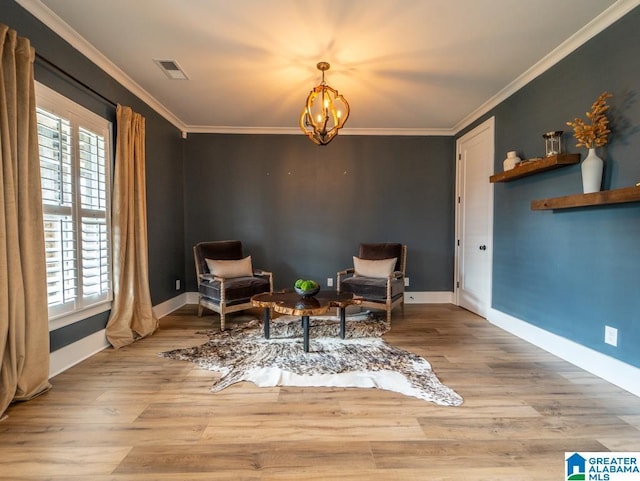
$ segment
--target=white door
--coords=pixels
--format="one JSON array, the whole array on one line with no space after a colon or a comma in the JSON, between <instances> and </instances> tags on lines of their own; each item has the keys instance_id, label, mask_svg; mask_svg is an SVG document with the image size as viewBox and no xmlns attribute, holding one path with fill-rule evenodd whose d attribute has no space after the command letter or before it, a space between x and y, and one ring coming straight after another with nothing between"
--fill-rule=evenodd
<instances>
[{"instance_id":1,"label":"white door","mask_svg":"<svg viewBox=\"0 0 640 481\"><path fill-rule=\"evenodd\" d=\"M493 187L488 178L493 174L494 156L494 119L493 117L458 139L456 144L457 156L457 189L456 234L457 244L455 288L457 304L486 318L491 303L493 200Z\"/></svg>"}]
</instances>

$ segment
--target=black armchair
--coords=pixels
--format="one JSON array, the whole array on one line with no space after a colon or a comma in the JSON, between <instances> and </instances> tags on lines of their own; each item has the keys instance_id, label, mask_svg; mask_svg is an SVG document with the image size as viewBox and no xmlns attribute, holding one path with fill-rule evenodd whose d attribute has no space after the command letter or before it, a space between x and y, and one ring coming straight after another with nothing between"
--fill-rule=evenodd
<instances>
[{"instance_id":1,"label":"black armchair","mask_svg":"<svg viewBox=\"0 0 640 481\"><path fill-rule=\"evenodd\" d=\"M337 292L350 292L356 297L362 298L362 306L387 310L386 322L390 327L391 319L391 311L398 305L404 306L404 281L406 266L406 258L407 246L397 243L364 243L360 245L359 256L354 258L354 267L339 271L337 275Z\"/></svg>"},{"instance_id":2,"label":"black armchair","mask_svg":"<svg viewBox=\"0 0 640 481\"><path fill-rule=\"evenodd\" d=\"M218 241L200 242L193 247L195 266L199 292L198 317L202 316L204 307L220 314L221 330L225 330L225 314L251 308L251 297L256 294L273 291L273 276L271 272L253 269L250 256L243 257L241 241L230 240L228 241Z\"/></svg>"}]
</instances>

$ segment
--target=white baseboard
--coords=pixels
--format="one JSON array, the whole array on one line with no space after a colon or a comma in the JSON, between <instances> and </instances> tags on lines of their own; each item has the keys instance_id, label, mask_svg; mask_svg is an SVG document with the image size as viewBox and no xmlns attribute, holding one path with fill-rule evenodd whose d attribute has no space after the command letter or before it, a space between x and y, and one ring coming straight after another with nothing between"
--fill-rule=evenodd
<instances>
[{"instance_id":1,"label":"white baseboard","mask_svg":"<svg viewBox=\"0 0 640 481\"><path fill-rule=\"evenodd\" d=\"M55 351L50 354L50 359L49 378L53 377L110 346L106 336L106 329L103 329L84 338ZM153 307L154 312L158 318L162 318L187 303L188 294L184 293L175 297ZM197 292L196 297L195 303L197 303Z\"/></svg>"},{"instance_id":2,"label":"white baseboard","mask_svg":"<svg viewBox=\"0 0 640 481\"><path fill-rule=\"evenodd\" d=\"M106 329L103 329L51 353L50 354L49 378L51 378L88 358L110 346L106 336Z\"/></svg>"},{"instance_id":3,"label":"white baseboard","mask_svg":"<svg viewBox=\"0 0 640 481\"><path fill-rule=\"evenodd\" d=\"M516 336L561 358L635 395L640 397L640 368L633 366L540 328L502 312L491 308L488 317L489 322Z\"/></svg>"},{"instance_id":4,"label":"white baseboard","mask_svg":"<svg viewBox=\"0 0 640 481\"><path fill-rule=\"evenodd\" d=\"M199 293L197 292L187 292L186 295L186 303L188 304L192 304L197 305L199 301Z\"/></svg>"},{"instance_id":5,"label":"white baseboard","mask_svg":"<svg viewBox=\"0 0 640 481\"><path fill-rule=\"evenodd\" d=\"M421 292L405 292L405 304L433 304L453 303L453 292L449 292L443 291L441 292L427 291Z\"/></svg>"},{"instance_id":6,"label":"white baseboard","mask_svg":"<svg viewBox=\"0 0 640 481\"><path fill-rule=\"evenodd\" d=\"M167 315L188 303L188 293L183 293L175 297L157 305L152 308L154 312L159 319ZM197 303L197 297L195 302Z\"/></svg>"}]
</instances>

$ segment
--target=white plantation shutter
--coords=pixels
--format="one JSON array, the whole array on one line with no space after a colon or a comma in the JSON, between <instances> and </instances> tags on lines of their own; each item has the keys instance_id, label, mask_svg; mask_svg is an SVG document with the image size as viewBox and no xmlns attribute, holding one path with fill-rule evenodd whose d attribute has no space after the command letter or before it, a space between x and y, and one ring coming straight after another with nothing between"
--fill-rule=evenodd
<instances>
[{"instance_id":1,"label":"white plantation shutter","mask_svg":"<svg viewBox=\"0 0 640 481\"><path fill-rule=\"evenodd\" d=\"M105 139L83 128L79 128L79 186L81 218L82 270L83 297L101 299L110 291L109 266L109 238L107 226L107 185L105 155Z\"/></svg>"},{"instance_id":2,"label":"white plantation shutter","mask_svg":"<svg viewBox=\"0 0 640 481\"><path fill-rule=\"evenodd\" d=\"M47 269L47 278L48 300L50 308L60 306L74 301L77 293L75 251L75 236L73 222L73 178L71 160L71 123L38 108L37 112L44 222L45 246Z\"/></svg>"},{"instance_id":3,"label":"white plantation shutter","mask_svg":"<svg viewBox=\"0 0 640 481\"><path fill-rule=\"evenodd\" d=\"M46 250L48 299L50 319L59 318L111 300L110 191L111 186L110 169L110 123L69 100L38 84L37 93L37 111L44 218L44 227Z\"/></svg>"},{"instance_id":4,"label":"white plantation shutter","mask_svg":"<svg viewBox=\"0 0 640 481\"><path fill-rule=\"evenodd\" d=\"M46 255L48 302L50 308L60 306L74 301L77 293L74 229L71 216L60 216L44 214L45 249Z\"/></svg>"}]
</instances>

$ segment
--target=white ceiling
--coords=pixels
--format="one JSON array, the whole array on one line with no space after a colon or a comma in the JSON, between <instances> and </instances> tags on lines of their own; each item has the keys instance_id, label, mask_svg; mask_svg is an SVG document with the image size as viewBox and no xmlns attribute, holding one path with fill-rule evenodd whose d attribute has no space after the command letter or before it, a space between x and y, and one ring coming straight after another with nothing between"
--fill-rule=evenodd
<instances>
[{"instance_id":1,"label":"white ceiling","mask_svg":"<svg viewBox=\"0 0 640 481\"><path fill-rule=\"evenodd\" d=\"M299 132L298 121L305 98L322 77L315 64L322 60L332 64L325 80L348 99L352 111L343 133L453 134L638 4L638 0L204 0L16 0L185 132ZM190 80L170 80L155 63L153 59L174 60L184 69Z\"/></svg>"}]
</instances>

